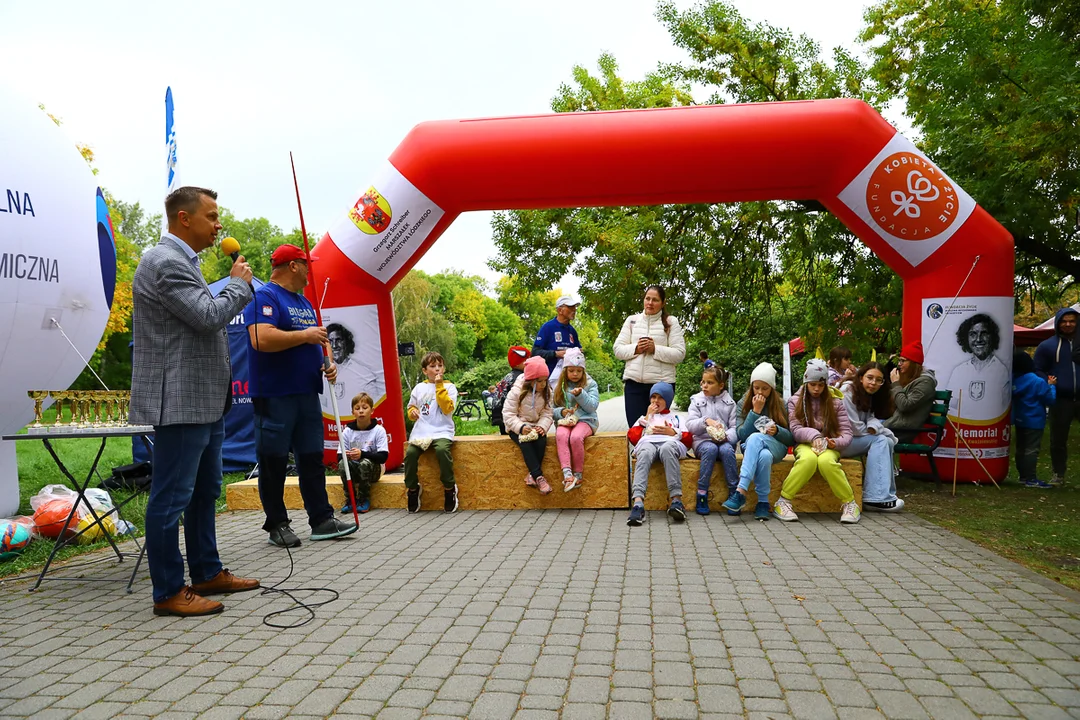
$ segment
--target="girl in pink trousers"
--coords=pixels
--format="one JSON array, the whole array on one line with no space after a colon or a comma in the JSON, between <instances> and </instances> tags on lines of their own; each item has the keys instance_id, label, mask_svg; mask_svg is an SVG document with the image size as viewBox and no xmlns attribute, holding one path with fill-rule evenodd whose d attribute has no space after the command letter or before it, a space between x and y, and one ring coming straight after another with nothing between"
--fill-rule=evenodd
<instances>
[{"instance_id":1,"label":"girl in pink trousers","mask_svg":"<svg viewBox=\"0 0 1080 720\"><path fill-rule=\"evenodd\" d=\"M554 392L554 415L557 424L556 437L557 450L563 473L563 492L568 492L582 485L585 439L596 432L598 425L597 409L599 404L599 393L597 383L585 372L585 356L579 348L570 348L563 357L563 368Z\"/></svg>"}]
</instances>

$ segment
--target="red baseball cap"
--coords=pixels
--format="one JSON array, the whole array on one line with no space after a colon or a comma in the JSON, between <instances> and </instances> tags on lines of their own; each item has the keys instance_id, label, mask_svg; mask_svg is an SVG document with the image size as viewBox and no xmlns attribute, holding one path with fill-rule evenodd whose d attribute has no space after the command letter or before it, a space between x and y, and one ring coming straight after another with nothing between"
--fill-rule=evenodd
<instances>
[{"instance_id":1,"label":"red baseball cap","mask_svg":"<svg viewBox=\"0 0 1080 720\"><path fill-rule=\"evenodd\" d=\"M303 250L291 244L283 244L273 251L271 258L272 267L275 267L286 264L292 261L307 261L307 258Z\"/></svg>"}]
</instances>

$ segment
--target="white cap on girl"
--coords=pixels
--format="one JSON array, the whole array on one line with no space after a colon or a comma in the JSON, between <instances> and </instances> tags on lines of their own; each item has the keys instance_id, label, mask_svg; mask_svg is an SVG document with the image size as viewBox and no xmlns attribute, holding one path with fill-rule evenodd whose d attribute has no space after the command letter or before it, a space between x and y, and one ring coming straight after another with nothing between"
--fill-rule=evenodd
<instances>
[{"instance_id":1,"label":"white cap on girl","mask_svg":"<svg viewBox=\"0 0 1080 720\"><path fill-rule=\"evenodd\" d=\"M576 367L585 368L585 357L583 351L579 348L569 348L566 352L563 358L563 368Z\"/></svg>"},{"instance_id":2,"label":"white cap on girl","mask_svg":"<svg viewBox=\"0 0 1080 720\"><path fill-rule=\"evenodd\" d=\"M764 382L775 390L776 386L776 370L769 362L763 362L754 368L750 378L751 384L756 381Z\"/></svg>"}]
</instances>

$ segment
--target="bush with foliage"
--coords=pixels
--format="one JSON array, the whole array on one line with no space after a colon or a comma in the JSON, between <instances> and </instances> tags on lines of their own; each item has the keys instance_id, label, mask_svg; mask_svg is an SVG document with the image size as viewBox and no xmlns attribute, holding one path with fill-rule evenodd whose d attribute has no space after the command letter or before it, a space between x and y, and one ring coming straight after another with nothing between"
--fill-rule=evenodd
<instances>
[{"instance_id":1,"label":"bush with foliage","mask_svg":"<svg viewBox=\"0 0 1080 720\"><path fill-rule=\"evenodd\" d=\"M460 393L465 392L474 399L480 399L481 393L489 387L498 383L510 370L505 357L500 360L491 360L477 363L463 372L456 378L451 378Z\"/></svg>"}]
</instances>

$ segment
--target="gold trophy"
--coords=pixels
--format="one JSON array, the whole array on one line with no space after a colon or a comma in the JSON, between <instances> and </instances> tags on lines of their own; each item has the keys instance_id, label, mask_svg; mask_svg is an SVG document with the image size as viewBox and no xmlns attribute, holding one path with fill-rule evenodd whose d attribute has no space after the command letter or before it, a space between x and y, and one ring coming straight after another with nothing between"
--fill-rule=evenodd
<instances>
[{"instance_id":1,"label":"gold trophy","mask_svg":"<svg viewBox=\"0 0 1080 720\"><path fill-rule=\"evenodd\" d=\"M72 401L72 415L71 426L73 430L79 430L87 424L88 404L86 400L86 395L85 391L71 391Z\"/></svg>"},{"instance_id":2,"label":"gold trophy","mask_svg":"<svg viewBox=\"0 0 1080 720\"><path fill-rule=\"evenodd\" d=\"M124 426L128 425L128 409L130 398L130 391L119 391L119 403L118 418L120 426Z\"/></svg>"},{"instance_id":3,"label":"gold trophy","mask_svg":"<svg viewBox=\"0 0 1080 720\"><path fill-rule=\"evenodd\" d=\"M104 427L115 427L114 414L117 405L118 391L107 391L105 394L104 404L105 410Z\"/></svg>"},{"instance_id":4,"label":"gold trophy","mask_svg":"<svg viewBox=\"0 0 1080 720\"><path fill-rule=\"evenodd\" d=\"M28 396L35 402L34 411L34 421L31 427L34 428L40 428L43 426L42 421L42 406L44 399L48 397L48 391L32 390L28 392Z\"/></svg>"},{"instance_id":5,"label":"gold trophy","mask_svg":"<svg viewBox=\"0 0 1080 720\"><path fill-rule=\"evenodd\" d=\"M64 394L68 397L70 406L70 419L68 424L64 429L68 431L71 431L81 426L82 419L81 396L81 391L68 391Z\"/></svg>"},{"instance_id":6,"label":"gold trophy","mask_svg":"<svg viewBox=\"0 0 1080 720\"><path fill-rule=\"evenodd\" d=\"M84 391L81 393L82 399L82 427L87 428L94 426L93 404L94 393L90 391Z\"/></svg>"},{"instance_id":7,"label":"gold trophy","mask_svg":"<svg viewBox=\"0 0 1080 720\"><path fill-rule=\"evenodd\" d=\"M103 420L103 405L106 393L99 391L92 391L88 393L92 407L92 411L91 415L92 421L91 425L96 428L102 427L105 423Z\"/></svg>"},{"instance_id":8,"label":"gold trophy","mask_svg":"<svg viewBox=\"0 0 1080 720\"><path fill-rule=\"evenodd\" d=\"M51 394L55 401L54 406L56 413L53 425L54 429L61 430L63 425L64 403L72 396L66 391L52 391Z\"/></svg>"}]
</instances>

